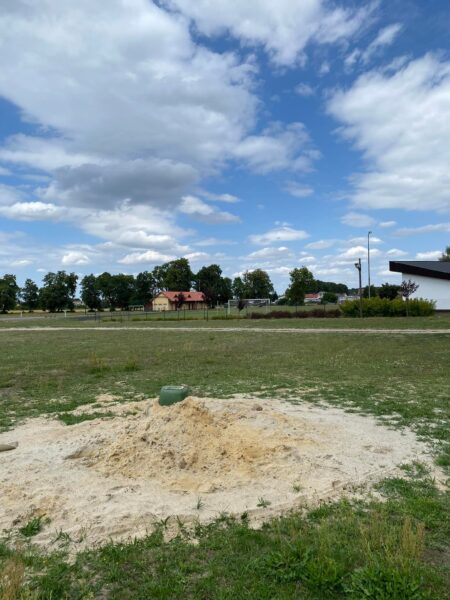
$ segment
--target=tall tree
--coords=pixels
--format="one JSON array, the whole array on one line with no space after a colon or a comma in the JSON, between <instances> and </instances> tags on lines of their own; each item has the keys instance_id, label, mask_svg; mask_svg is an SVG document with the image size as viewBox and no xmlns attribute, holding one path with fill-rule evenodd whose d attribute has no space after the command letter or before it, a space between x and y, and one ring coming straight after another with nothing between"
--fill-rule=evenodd
<instances>
[{"instance_id":1,"label":"tall tree","mask_svg":"<svg viewBox=\"0 0 450 600\"><path fill-rule=\"evenodd\" d=\"M229 300L233 298L232 283L231 279L228 277L223 277L222 279L221 286L221 290L219 298L219 302L224 303L228 302Z\"/></svg>"},{"instance_id":2,"label":"tall tree","mask_svg":"<svg viewBox=\"0 0 450 600\"><path fill-rule=\"evenodd\" d=\"M97 277L97 286L100 292L102 303L103 306L108 307L112 310L114 310L116 306L116 300L115 298L113 276L109 272L105 272Z\"/></svg>"},{"instance_id":3,"label":"tall tree","mask_svg":"<svg viewBox=\"0 0 450 600\"><path fill-rule=\"evenodd\" d=\"M149 303L155 295L156 289L156 283L153 274L148 271L145 271L137 274L135 281L135 288L132 300L133 304L145 305Z\"/></svg>"},{"instance_id":4,"label":"tall tree","mask_svg":"<svg viewBox=\"0 0 450 600\"><path fill-rule=\"evenodd\" d=\"M161 291L166 290L166 279L167 271L169 267L170 263L166 263L164 264L155 266L152 272L152 276L154 280L155 290L155 294Z\"/></svg>"},{"instance_id":5,"label":"tall tree","mask_svg":"<svg viewBox=\"0 0 450 600\"><path fill-rule=\"evenodd\" d=\"M221 303L226 302L232 297L231 288L231 279L222 277L222 270L218 264L212 264L211 265L202 267L195 276L195 289L203 293L209 305L214 306L219 302Z\"/></svg>"},{"instance_id":6,"label":"tall tree","mask_svg":"<svg viewBox=\"0 0 450 600\"><path fill-rule=\"evenodd\" d=\"M114 299L114 306L118 306L123 310L129 309L128 308L131 303L131 300L135 291L135 281L133 275L118 274L112 276L112 280Z\"/></svg>"},{"instance_id":7,"label":"tall tree","mask_svg":"<svg viewBox=\"0 0 450 600\"><path fill-rule=\"evenodd\" d=\"M51 312L58 312L66 309L73 310L74 306L73 300L75 295L78 277L75 273L67 273L64 271L59 271L56 273L48 272L43 279L43 286L40 291L40 295L39 300L42 308Z\"/></svg>"},{"instance_id":8,"label":"tall tree","mask_svg":"<svg viewBox=\"0 0 450 600\"><path fill-rule=\"evenodd\" d=\"M385 283L384 282L379 289L379 294L380 298L386 298L391 300L396 299L398 295L400 290L400 286L393 284Z\"/></svg>"},{"instance_id":9,"label":"tall tree","mask_svg":"<svg viewBox=\"0 0 450 600\"><path fill-rule=\"evenodd\" d=\"M348 293L348 289L347 285L341 283L329 282L314 279L310 282L309 282L305 290L305 293L332 292L330 293L339 294Z\"/></svg>"},{"instance_id":10,"label":"tall tree","mask_svg":"<svg viewBox=\"0 0 450 600\"><path fill-rule=\"evenodd\" d=\"M189 261L185 258L181 258L162 265L164 269L167 265L167 269L165 274L164 289L171 291L190 291L194 279L194 275L190 267Z\"/></svg>"},{"instance_id":11,"label":"tall tree","mask_svg":"<svg viewBox=\"0 0 450 600\"><path fill-rule=\"evenodd\" d=\"M439 259L439 261L444 262L450 262L450 246L447 246L445 250Z\"/></svg>"},{"instance_id":12,"label":"tall tree","mask_svg":"<svg viewBox=\"0 0 450 600\"><path fill-rule=\"evenodd\" d=\"M242 278L238 276L238 277L234 278L233 282L232 283L232 289L233 297L236 299L243 299L245 296L245 287Z\"/></svg>"},{"instance_id":13,"label":"tall tree","mask_svg":"<svg viewBox=\"0 0 450 600\"><path fill-rule=\"evenodd\" d=\"M39 299L39 288L35 282L28 278L25 282L23 287L20 291L20 297L23 307L27 309L28 311L32 311L38 307Z\"/></svg>"},{"instance_id":14,"label":"tall tree","mask_svg":"<svg viewBox=\"0 0 450 600\"><path fill-rule=\"evenodd\" d=\"M175 302L176 310L180 310L184 304L186 299L185 298L184 294L180 291L175 297Z\"/></svg>"},{"instance_id":15,"label":"tall tree","mask_svg":"<svg viewBox=\"0 0 450 600\"><path fill-rule=\"evenodd\" d=\"M286 291L286 296L290 304L295 305L303 305L306 291L305 291L314 279L313 274L304 266L301 268L295 268L290 273L290 284Z\"/></svg>"},{"instance_id":16,"label":"tall tree","mask_svg":"<svg viewBox=\"0 0 450 600\"><path fill-rule=\"evenodd\" d=\"M98 284L97 277L92 274L84 276L81 282L81 298L84 304L91 310L96 310L100 309L102 305L101 294Z\"/></svg>"},{"instance_id":17,"label":"tall tree","mask_svg":"<svg viewBox=\"0 0 450 600\"><path fill-rule=\"evenodd\" d=\"M379 291L377 287L375 285L371 285L370 288L370 297L375 297L379 295ZM363 297L365 298L369 298L369 286L365 286L363 290Z\"/></svg>"},{"instance_id":18,"label":"tall tree","mask_svg":"<svg viewBox=\"0 0 450 600\"><path fill-rule=\"evenodd\" d=\"M267 272L261 269L256 269L252 271L246 271L243 276L243 280L245 295L246 298L270 298L274 292L274 287Z\"/></svg>"},{"instance_id":19,"label":"tall tree","mask_svg":"<svg viewBox=\"0 0 450 600\"><path fill-rule=\"evenodd\" d=\"M17 304L18 295L20 287L17 284L15 275L9 274L5 274L0 280L0 312L5 313L15 308Z\"/></svg>"}]
</instances>

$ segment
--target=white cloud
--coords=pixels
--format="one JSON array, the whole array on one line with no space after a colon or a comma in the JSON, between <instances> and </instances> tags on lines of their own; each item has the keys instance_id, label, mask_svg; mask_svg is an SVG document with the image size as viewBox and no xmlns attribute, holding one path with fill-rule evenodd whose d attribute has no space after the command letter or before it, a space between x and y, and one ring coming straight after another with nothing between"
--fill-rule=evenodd
<instances>
[{"instance_id":1,"label":"white cloud","mask_svg":"<svg viewBox=\"0 0 450 600\"><path fill-rule=\"evenodd\" d=\"M279 242L288 242L306 239L309 235L303 230L297 230L287 226L280 226L261 234L249 235L249 241L254 244L263 245Z\"/></svg>"},{"instance_id":2,"label":"white cloud","mask_svg":"<svg viewBox=\"0 0 450 600\"><path fill-rule=\"evenodd\" d=\"M363 246L359 245L360 246L355 246L348 249L343 252L339 255L339 259L344 260L352 260L361 257L365 257L367 254L367 246ZM371 249L371 257L377 257L381 255L380 250L376 249Z\"/></svg>"},{"instance_id":3,"label":"white cloud","mask_svg":"<svg viewBox=\"0 0 450 600\"><path fill-rule=\"evenodd\" d=\"M358 245L358 244L362 245L365 244L366 246L368 241L367 236L359 236L361 237L357 237L346 240L345 244L354 245ZM370 244L371 246L375 244L383 244L384 242L383 240L375 236L371 236L370 239Z\"/></svg>"},{"instance_id":4,"label":"white cloud","mask_svg":"<svg viewBox=\"0 0 450 600\"><path fill-rule=\"evenodd\" d=\"M158 264L168 262L175 259L175 255L167 255L153 250L149 250L145 252L136 252L130 253L126 255L122 258L117 261L118 263L126 265L143 264L155 265Z\"/></svg>"},{"instance_id":5,"label":"white cloud","mask_svg":"<svg viewBox=\"0 0 450 600\"><path fill-rule=\"evenodd\" d=\"M397 23L386 26L380 30L375 38L364 51L359 48L355 48L345 57L344 62L346 69L350 70L354 67L356 63L361 62L365 65L377 54L384 48L392 44L402 29L402 24ZM391 62L390 69L393 66Z\"/></svg>"},{"instance_id":6,"label":"white cloud","mask_svg":"<svg viewBox=\"0 0 450 600\"><path fill-rule=\"evenodd\" d=\"M326 249L331 247L336 244L338 240L333 239L330 239L326 240L319 240L315 242L312 242L306 245L305 247L309 249L318 249L316 250Z\"/></svg>"},{"instance_id":7,"label":"white cloud","mask_svg":"<svg viewBox=\"0 0 450 600\"><path fill-rule=\"evenodd\" d=\"M347 69L351 69L359 59L361 55L361 51L357 48L345 57L344 62L345 65Z\"/></svg>"},{"instance_id":8,"label":"white cloud","mask_svg":"<svg viewBox=\"0 0 450 600\"><path fill-rule=\"evenodd\" d=\"M210 257L207 253L203 252L191 252L183 256L185 258L192 262L197 262L201 260L204 261L204 260L208 260Z\"/></svg>"},{"instance_id":9,"label":"white cloud","mask_svg":"<svg viewBox=\"0 0 450 600\"><path fill-rule=\"evenodd\" d=\"M395 272L395 273L390 271L389 269L383 269L377 272L379 277L388 278L393 278L398 279L399 277L399 273Z\"/></svg>"},{"instance_id":10,"label":"white cloud","mask_svg":"<svg viewBox=\"0 0 450 600\"><path fill-rule=\"evenodd\" d=\"M193 19L199 31L208 36L218 35L228 32L246 45L262 46L277 65L289 65L304 61L304 49L311 42L330 44L349 38L361 29L374 9L374 5L370 4L356 10L331 6L323 0L310 0L299 2L288 0L277 0L275 11L272 0L253 0L249 2L241 0L195 0L165 0L166 4L178 9L184 14Z\"/></svg>"},{"instance_id":11,"label":"white cloud","mask_svg":"<svg viewBox=\"0 0 450 600\"><path fill-rule=\"evenodd\" d=\"M9 205L14 203L18 203L25 199L25 195L19 189L9 185L0 184L0 207L4 205Z\"/></svg>"},{"instance_id":12,"label":"white cloud","mask_svg":"<svg viewBox=\"0 0 450 600\"><path fill-rule=\"evenodd\" d=\"M362 59L365 64L382 48L391 45L394 41L403 28L401 24L396 23L387 26L381 29L378 33L376 37L362 54Z\"/></svg>"},{"instance_id":13,"label":"white cloud","mask_svg":"<svg viewBox=\"0 0 450 600\"><path fill-rule=\"evenodd\" d=\"M399 258L408 256L408 252L401 250L402 249L393 248L386 252L386 255L391 258L395 257Z\"/></svg>"},{"instance_id":14,"label":"white cloud","mask_svg":"<svg viewBox=\"0 0 450 600\"><path fill-rule=\"evenodd\" d=\"M19 202L5 206L0 206L0 215L7 218L26 221L41 220L53 219L58 218L64 215L64 209L55 205L55 204L39 202Z\"/></svg>"},{"instance_id":15,"label":"white cloud","mask_svg":"<svg viewBox=\"0 0 450 600\"><path fill-rule=\"evenodd\" d=\"M437 251L420 252L416 254L416 260L426 260L430 261L437 260L441 257L442 253L442 250L435 250Z\"/></svg>"},{"instance_id":16,"label":"white cloud","mask_svg":"<svg viewBox=\"0 0 450 600\"><path fill-rule=\"evenodd\" d=\"M377 51L385 46L390 46L403 28L403 26L399 23L393 23L392 25L388 25L379 31L376 38L370 43L368 47L362 55L363 61L367 63Z\"/></svg>"},{"instance_id":17,"label":"white cloud","mask_svg":"<svg viewBox=\"0 0 450 600\"><path fill-rule=\"evenodd\" d=\"M353 177L354 192L351 197L354 205L363 208L395 208L413 210L450 211L450 143L450 64L430 54L411 62L389 75L381 71L372 71L361 76L349 90L336 92L331 98L328 105L328 111L342 123L341 134L354 143L355 147L362 152L368 164L367 170Z\"/></svg>"},{"instance_id":18,"label":"white cloud","mask_svg":"<svg viewBox=\"0 0 450 600\"><path fill-rule=\"evenodd\" d=\"M288 258L293 256L292 252L286 247L282 246L277 248L271 247L265 247L260 250L252 252L248 256L249 259L253 259L258 258L269 260L276 260L281 258L283 259Z\"/></svg>"},{"instance_id":19,"label":"white cloud","mask_svg":"<svg viewBox=\"0 0 450 600\"><path fill-rule=\"evenodd\" d=\"M378 223L378 226L382 228L389 228L393 227L397 224L396 221L390 220L392 221L386 221Z\"/></svg>"},{"instance_id":20,"label":"white cloud","mask_svg":"<svg viewBox=\"0 0 450 600\"><path fill-rule=\"evenodd\" d=\"M0 148L0 160L11 163L15 163L46 171L51 171L65 167L80 167L84 164L97 163L105 164L107 161L96 155L71 151L66 146L68 140L36 137L23 134L16 134L8 138L2 148Z\"/></svg>"},{"instance_id":21,"label":"white cloud","mask_svg":"<svg viewBox=\"0 0 450 600\"><path fill-rule=\"evenodd\" d=\"M205 191L201 191L200 195L213 201L217 201L221 202L234 204L239 202L241 200L237 196L227 193L218 194Z\"/></svg>"},{"instance_id":22,"label":"white cloud","mask_svg":"<svg viewBox=\"0 0 450 600\"><path fill-rule=\"evenodd\" d=\"M395 232L399 235L413 235L423 233L445 232L450 232L450 221L449 223L445 223L431 224L418 227L410 228L401 228Z\"/></svg>"},{"instance_id":23,"label":"white cloud","mask_svg":"<svg viewBox=\"0 0 450 600\"><path fill-rule=\"evenodd\" d=\"M305 127L302 123L291 123L287 125L277 122L267 127L261 134L248 136L234 147L233 154L238 161L243 161L248 168L258 173L265 174L274 171L284 170L301 171L307 172L311 170L314 161L320 158L320 153L311 146L310 139Z\"/></svg>"},{"instance_id":24,"label":"white cloud","mask_svg":"<svg viewBox=\"0 0 450 600\"><path fill-rule=\"evenodd\" d=\"M10 266L17 268L21 268L26 267L34 263L33 262L33 261L29 259L17 259L10 262Z\"/></svg>"},{"instance_id":25,"label":"white cloud","mask_svg":"<svg viewBox=\"0 0 450 600\"><path fill-rule=\"evenodd\" d=\"M295 93L303 97L308 97L314 95L314 89L308 84L304 83L300 83L294 88Z\"/></svg>"},{"instance_id":26,"label":"white cloud","mask_svg":"<svg viewBox=\"0 0 450 600\"><path fill-rule=\"evenodd\" d=\"M88 256L82 252L76 251L71 251L65 254L64 254L61 261L63 266L67 266L86 265L91 262Z\"/></svg>"},{"instance_id":27,"label":"white cloud","mask_svg":"<svg viewBox=\"0 0 450 600\"><path fill-rule=\"evenodd\" d=\"M298 184L298 182L290 181L283 188L286 192L295 197L302 198L308 197L312 195L314 191L310 186Z\"/></svg>"},{"instance_id":28,"label":"white cloud","mask_svg":"<svg viewBox=\"0 0 450 600\"><path fill-rule=\"evenodd\" d=\"M304 255L306 256L301 256L301 257L298 262L305 265L309 264L310 266L312 263L316 263L317 261L316 257L315 257L311 255Z\"/></svg>"},{"instance_id":29,"label":"white cloud","mask_svg":"<svg viewBox=\"0 0 450 600\"><path fill-rule=\"evenodd\" d=\"M341 218L341 222L346 225L357 228L366 228L374 225L375 221L373 218L368 215L360 213L354 212L353 211L348 213Z\"/></svg>"},{"instance_id":30,"label":"white cloud","mask_svg":"<svg viewBox=\"0 0 450 600\"><path fill-rule=\"evenodd\" d=\"M319 69L319 76L324 76L328 74L330 72L331 68L329 62L325 61L323 61Z\"/></svg>"},{"instance_id":31,"label":"white cloud","mask_svg":"<svg viewBox=\"0 0 450 600\"><path fill-rule=\"evenodd\" d=\"M192 216L192 217L210 224L215 223L231 223L240 221L239 217L228 212L215 210L215 208L204 202L195 196L188 195L183 197L179 210L184 214Z\"/></svg>"},{"instance_id":32,"label":"white cloud","mask_svg":"<svg viewBox=\"0 0 450 600\"><path fill-rule=\"evenodd\" d=\"M235 245L239 242L237 242L233 240L222 239L218 239L213 237L208 237L210 238L203 239L196 242L193 245L201 247L217 246L219 245L223 246L224 245Z\"/></svg>"},{"instance_id":33,"label":"white cloud","mask_svg":"<svg viewBox=\"0 0 450 600\"><path fill-rule=\"evenodd\" d=\"M164 209L178 205L180 198L205 176L217 172L232 156L235 148L253 132L256 121L257 99L251 88L255 67L231 52L214 52L193 42L187 20L164 10L152 2L111 0L108 4L80 0L75 4L69 0L43 0L37 5L23 0L3 5L0 15L0 94L18 107L26 120L41 127L45 134L32 136L20 134L10 137L0 149L0 159L12 166L47 172L52 179L48 185L43 181L36 191L39 200L74 207L114 208L125 201ZM232 195L222 194L216 200L234 202Z\"/></svg>"}]
</instances>

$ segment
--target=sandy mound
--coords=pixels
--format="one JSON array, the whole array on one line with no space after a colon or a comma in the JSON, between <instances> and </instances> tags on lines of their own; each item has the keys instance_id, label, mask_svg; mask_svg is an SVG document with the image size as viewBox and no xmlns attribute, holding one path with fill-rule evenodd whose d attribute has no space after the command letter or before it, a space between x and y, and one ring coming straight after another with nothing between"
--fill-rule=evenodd
<instances>
[{"instance_id":1,"label":"sandy mound","mask_svg":"<svg viewBox=\"0 0 450 600\"><path fill-rule=\"evenodd\" d=\"M224 406L223 402L205 401L193 398L188 398L181 403L168 407L160 406L157 401L152 401L146 412L147 417L135 422L111 444L106 444L91 451L85 451L86 463L106 476L119 475L135 479L146 479L157 478L159 483L172 489L187 492L208 492L242 485L261 477L274 475L291 458L299 458L298 453L304 445L318 444L305 436L305 428L293 423L289 424L287 417L273 411L265 412L261 404L252 403Z\"/></svg>"},{"instance_id":2,"label":"sandy mound","mask_svg":"<svg viewBox=\"0 0 450 600\"><path fill-rule=\"evenodd\" d=\"M248 512L255 522L290 508L361 491L382 477L400 472L397 465L417 460L433 465L425 447L410 431L401 432L383 427L374 419L336 409L292 404L276 400L257 400L238 398L230 400L188 398L184 402L164 408L154 401L118 405L115 418L86 421L69 427L54 419L32 419L13 431L0 434L0 443L19 442L18 449L0 454L0 529L18 528L35 515L45 515L51 521L33 540L48 545L57 538L57 531L67 532L80 547L103 541L144 535L162 518L179 516L184 522L196 519L209 520L224 512L237 513Z\"/></svg>"}]
</instances>

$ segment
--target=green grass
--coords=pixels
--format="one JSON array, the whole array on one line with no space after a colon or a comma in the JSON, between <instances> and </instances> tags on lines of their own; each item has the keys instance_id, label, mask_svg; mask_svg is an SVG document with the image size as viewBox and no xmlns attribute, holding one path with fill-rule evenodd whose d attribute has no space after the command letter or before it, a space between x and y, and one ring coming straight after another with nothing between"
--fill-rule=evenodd
<instances>
[{"instance_id":1,"label":"green grass","mask_svg":"<svg viewBox=\"0 0 450 600\"><path fill-rule=\"evenodd\" d=\"M127 543L108 543L101 548L80 553L72 561L60 551L45 555L27 549L13 552L5 545L0 545L0 560L13 556L28 569L28 582L24 585L35 598L107 598L119 600L136 599L271 599L337 599L422 600L448 597L449 573L444 564L446 559L445 548L441 547L442 529L448 528L448 501L437 493L432 483L426 479L405 481L399 486L396 480L386 480L386 503L378 501L328 504L306 514L292 514L270 521L259 530L250 529L246 518L223 516L212 524L198 526L191 532L182 532L168 543L164 541L164 523L150 536Z\"/></svg>"},{"instance_id":2,"label":"green grass","mask_svg":"<svg viewBox=\"0 0 450 600\"><path fill-rule=\"evenodd\" d=\"M343 599L414 600L448 598L450 549L449 494L437 489L421 464L404 465L404 478L386 479L378 488L385 499L325 504L307 513L294 513L270 522L257 532L248 527L247 516L232 518L224 515L213 524L199 526L189 533L182 527L179 536L168 543L164 541L164 523L150 536L124 544L114 543L75 556L66 553L72 548L69 535L62 531L55 538L55 552L45 554L26 544L9 539L0 543L0 569L17 573L17 597L47 599L63 598L154 599ZM212 329L198 332L132 331L95 332L87 331L25 332L1 332L2 356L0 363L0 428L7 429L26 417L52 413L67 423L111 413L72 415L73 409L88 403L101 410L95 399L99 393L112 393L125 403L140 393L153 397L164 383L187 383L196 394L226 397L235 393L281 397L294 401L322 402L377 416L395 427L409 426L434 445L438 464L449 466L450 335L429 336L334 334L317 336L268 333L259 336L250 331L221 333ZM198 498L199 512L205 500Z\"/></svg>"},{"instance_id":3,"label":"green grass","mask_svg":"<svg viewBox=\"0 0 450 600\"><path fill-rule=\"evenodd\" d=\"M102 313L101 319L86 319L84 315L77 314L69 315L65 318L59 314L35 316L21 318L8 316L0 317L0 328L21 327L81 327L85 328L96 327L114 328L155 326L160 327L204 327L208 328L223 327L258 327L317 328L330 327L340 329L354 328L409 329L450 329L450 314L444 313L438 313L430 317L368 317L363 319L345 317L324 319L320 318L313 318L258 320L247 318L246 312L234 313L228 318L225 310L209 310L207 321L204 311L181 311L179 315L174 313L122 313ZM318 307L298 307L299 312L307 312ZM295 311L295 307L271 307L281 310ZM265 312L267 308L253 309L253 312Z\"/></svg>"},{"instance_id":4,"label":"green grass","mask_svg":"<svg viewBox=\"0 0 450 600\"><path fill-rule=\"evenodd\" d=\"M23 526L19 529L19 533L26 538L30 538L38 534L42 530L43 526L48 520L43 518L42 516L38 516L31 519Z\"/></svg>"}]
</instances>

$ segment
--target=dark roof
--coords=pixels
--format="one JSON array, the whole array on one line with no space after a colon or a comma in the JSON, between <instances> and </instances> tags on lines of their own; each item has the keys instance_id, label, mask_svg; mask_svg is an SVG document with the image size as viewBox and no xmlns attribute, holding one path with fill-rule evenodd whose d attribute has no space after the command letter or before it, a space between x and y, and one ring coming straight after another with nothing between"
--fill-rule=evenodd
<instances>
[{"instance_id":1,"label":"dark roof","mask_svg":"<svg viewBox=\"0 0 450 600\"><path fill-rule=\"evenodd\" d=\"M441 279L450 280L450 262L440 261L390 261L389 265L390 271L403 273L410 275L417 275Z\"/></svg>"}]
</instances>

